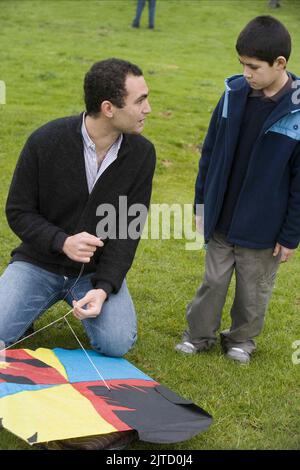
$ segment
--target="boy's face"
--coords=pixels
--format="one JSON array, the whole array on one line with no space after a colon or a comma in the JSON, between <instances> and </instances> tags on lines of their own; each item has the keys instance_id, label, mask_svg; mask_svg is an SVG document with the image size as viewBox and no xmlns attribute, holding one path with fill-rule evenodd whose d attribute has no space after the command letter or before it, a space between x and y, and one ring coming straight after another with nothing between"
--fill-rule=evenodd
<instances>
[{"instance_id":1,"label":"boy's face","mask_svg":"<svg viewBox=\"0 0 300 470\"><path fill-rule=\"evenodd\" d=\"M279 58L275 60L271 67L268 62L260 60L256 58L245 56L239 56L239 61L243 67L243 74L245 78L249 84L251 88L258 90L262 90L267 89L272 86L278 81L282 78L282 74L284 71L286 62L284 58Z\"/></svg>"}]
</instances>

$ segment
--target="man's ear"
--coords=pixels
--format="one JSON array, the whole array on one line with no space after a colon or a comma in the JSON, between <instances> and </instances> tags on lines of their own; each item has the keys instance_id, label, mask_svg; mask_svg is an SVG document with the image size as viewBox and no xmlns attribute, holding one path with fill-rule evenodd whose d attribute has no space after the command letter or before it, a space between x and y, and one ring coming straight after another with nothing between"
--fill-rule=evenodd
<instances>
[{"instance_id":1,"label":"man's ear","mask_svg":"<svg viewBox=\"0 0 300 470\"><path fill-rule=\"evenodd\" d=\"M102 114L108 118L112 118L113 116L113 104L109 101L103 101L101 105L101 114Z\"/></svg>"},{"instance_id":2,"label":"man's ear","mask_svg":"<svg viewBox=\"0 0 300 470\"><path fill-rule=\"evenodd\" d=\"M286 68L287 62L286 58L283 56L279 56L275 61L276 67L279 71L281 68L281 70Z\"/></svg>"}]
</instances>

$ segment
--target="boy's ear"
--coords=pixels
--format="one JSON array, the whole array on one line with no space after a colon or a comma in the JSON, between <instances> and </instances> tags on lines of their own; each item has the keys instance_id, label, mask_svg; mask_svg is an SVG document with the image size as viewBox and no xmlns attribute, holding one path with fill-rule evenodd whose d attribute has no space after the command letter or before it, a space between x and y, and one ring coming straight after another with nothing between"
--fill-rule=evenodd
<instances>
[{"instance_id":1,"label":"boy's ear","mask_svg":"<svg viewBox=\"0 0 300 470\"><path fill-rule=\"evenodd\" d=\"M285 69L287 64L287 61L285 57L284 56L280 56L275 60L276 68L281 69Z\"/></svg>"}]
</instances>

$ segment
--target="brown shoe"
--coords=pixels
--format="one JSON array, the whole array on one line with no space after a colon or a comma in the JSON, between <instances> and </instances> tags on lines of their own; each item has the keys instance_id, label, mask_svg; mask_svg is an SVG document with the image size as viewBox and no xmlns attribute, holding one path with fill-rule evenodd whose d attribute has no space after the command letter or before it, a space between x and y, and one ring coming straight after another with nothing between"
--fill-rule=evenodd
<instances>
[{"instance_id":1,"label":"brown shoe","mask_svg":"<svg viewBox=\"0 0 300 470\"><path fill-rule=\"evenodd\" d=\"M79 438L52 441L44 444L44 448L48 450L121 450L125 448L133 441L137 439L138 433L133 430L131 431L127 431L117 432L95 436L90 436Z\"/></svg>"}]
</instances>

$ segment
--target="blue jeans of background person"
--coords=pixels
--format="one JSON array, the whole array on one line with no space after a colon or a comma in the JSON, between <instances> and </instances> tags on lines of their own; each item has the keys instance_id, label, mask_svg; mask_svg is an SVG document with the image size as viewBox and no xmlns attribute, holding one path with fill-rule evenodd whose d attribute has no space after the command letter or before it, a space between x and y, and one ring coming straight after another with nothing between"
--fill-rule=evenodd
<instances>
[{"instance_id":1,"label":"blue jeans of background person","mask_svg":"<svg viewBox=\"0 0 300 470\"><path fill-rule=\"evenodd\" d=\"M26 262L16 261L8 265L0 279L0 338L7 346L17 341L34 321L44 312L58 301L63 300L70 288L74 285L76 278L68 278L58 275ZM130 294L124 281L118 293L110 295L109 299L104 303L99 317L83 320L82 323L92 346L97 352L110 356L122 356L132 347L136 340L136 314ZM64 300L72 307L72 301L81 299L89 290L93 289L90 278L92 274L82 276ZM51 334L51 326L48 333Z\"/></svg>"},{"instance_id":2,"label":"blue jeans of background person","mask_svg":"<svg viewBox=\"0 0 300 470\"><path fill-rule=\"evenodd\" d=\"M137 5L136 15L135 18L133 22L133 26L139 26L142 13L146 3L146 0L138 0ZM156 1L157 0L148 0L149 16L149 26L150 28L154 28L155 11Z\"/></svg>"}]
</instances>

